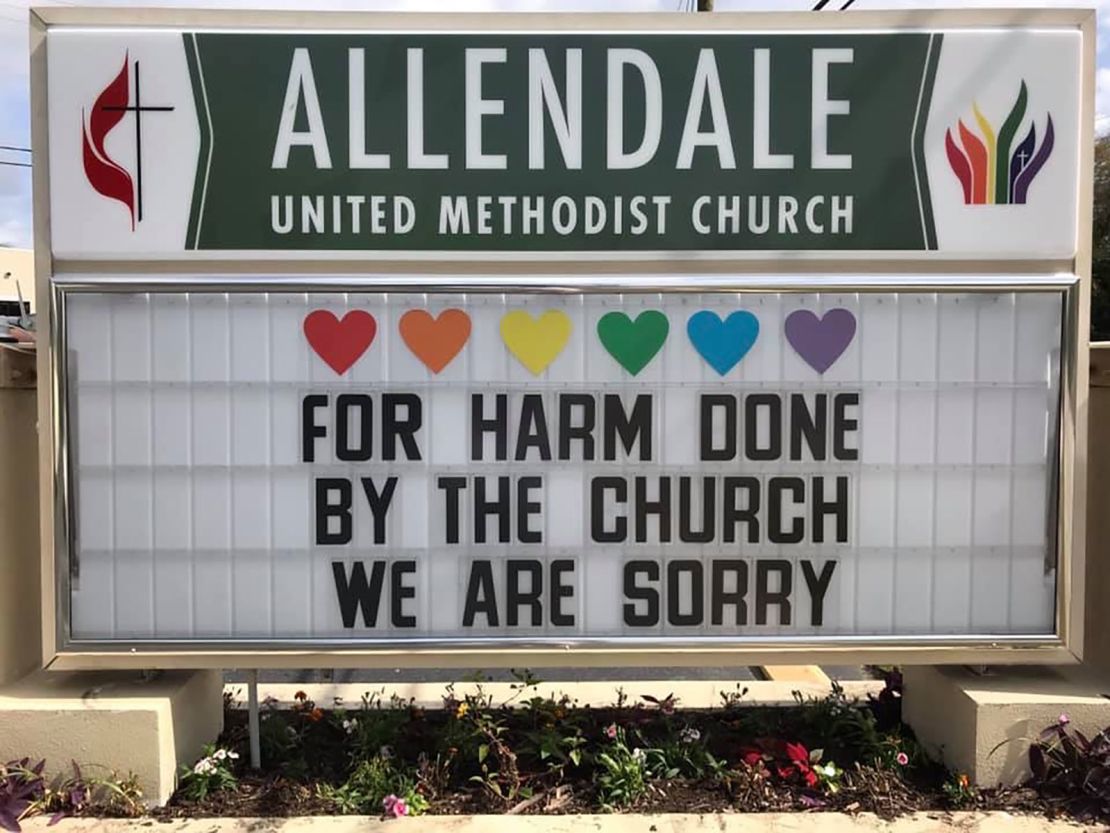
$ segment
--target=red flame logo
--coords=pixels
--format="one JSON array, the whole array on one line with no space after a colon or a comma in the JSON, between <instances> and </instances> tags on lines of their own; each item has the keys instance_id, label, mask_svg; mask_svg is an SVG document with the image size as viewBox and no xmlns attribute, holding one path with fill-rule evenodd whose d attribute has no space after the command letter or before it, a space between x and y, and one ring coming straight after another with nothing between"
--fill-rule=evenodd
<instances>
[{"instance_id":1,"label":"red flame logo","mask_svg":"<svg viewBox=\"0 0 1110 833\"><path fill-rule=\"evenodd\" d=\"M89 182L97 192L126 206L131 218L131 228L135 230L135 204L134 185L131 175L107 154L104 144L107 135L117 126L124 116L129 103L130 93L128 75L128 54L119 73L99 95L87 120L82 109L83 153L84 169Z\"/></svg>"}]
</instances>

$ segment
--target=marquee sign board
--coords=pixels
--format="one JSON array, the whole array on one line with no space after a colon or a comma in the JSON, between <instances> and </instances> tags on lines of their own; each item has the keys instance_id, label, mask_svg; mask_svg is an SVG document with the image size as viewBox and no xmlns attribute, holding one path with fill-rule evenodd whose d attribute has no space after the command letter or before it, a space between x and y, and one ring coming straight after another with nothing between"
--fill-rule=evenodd
<instances>
[{"instance_id":1,"label":"marquee sign board","mask_svg":"<svg viewBox=\"0 0 1110 833\"><path fill-rule=\"evenodd\" d=\"M165 12L153 27L107 11L42 11L34 36L35 141L50 163L35 181L51 349L43 352L51 488L43 546L51 612L45 650L56 667L261 664L531 664L742 661L767 651L817 657L837 650L907 662L1067 660L1081 648L1072 610L1081 518L1074 475L1086 390L1081 380L1089 209L1082 172L1090 157L1092 22L1077 13L1013 17L852 15L852 27L805 15L646 17L325 16L310 30L266 16Z\"/></svg>"}]
</instances>

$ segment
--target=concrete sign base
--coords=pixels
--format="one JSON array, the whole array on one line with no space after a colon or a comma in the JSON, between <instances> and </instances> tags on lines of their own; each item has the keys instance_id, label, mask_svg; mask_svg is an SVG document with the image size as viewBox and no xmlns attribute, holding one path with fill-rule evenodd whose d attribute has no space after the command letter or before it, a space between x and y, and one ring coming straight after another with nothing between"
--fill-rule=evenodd
<instances>
[{"instance_id":1,"label":"concrete sign base","mask_svg":"<svg viewBox=\"0 0 1110 833\"><path fill-rule=\"evenodd\" d=\"M1029 778L1028 751L1030 740L1065 714L1074 726L1089 736L1110 725L1110 678L1082 668L998 668L981 675L963 667L914 667L905 669L903 717L929 752L942 758L947 766L967 774L978 786L1017 785Z\"/></svg>"},{"instance_id":2,"label":"concrete sign base","mask_svg":"<svg viewBox=\"0 0 1110 833\"><path fill-rule=\"evenodd\" d=\"M0 760L29 757L36 761L46 758L48 775L65 771L73 759L83 766L94 765L89 774L101 775L113 770L122 776L134 772L148 805L163 805L174 791L178 766L197 760L204 744L214 741L223 727L222 675L217 672L166 672L150 680L123 672L60 673L40 671L0 690Z\"/></svg>"}]
</instances>

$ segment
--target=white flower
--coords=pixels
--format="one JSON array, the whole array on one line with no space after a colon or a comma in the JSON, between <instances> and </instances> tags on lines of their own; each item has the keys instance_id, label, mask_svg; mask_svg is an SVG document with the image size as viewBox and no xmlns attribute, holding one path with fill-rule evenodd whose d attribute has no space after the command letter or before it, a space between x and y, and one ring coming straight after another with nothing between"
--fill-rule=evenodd
<instances>
[{"instance_id":1,"label":"white flower","mask_svg":"<svg viewBox=\"0 0 1110 833\"><path fill-rule=\"evenodd\" d=\"M211 757L217 761L221 761L225 760L228 756L227 750L221 748L216 750Z\"/></svg>"},{"instance_id":2,"label":"white flower","mask_svg":"<svg viewBox=\"0 0 1110 833\"><path fill-rule=\"evenodd\" d=\"M237 753L228 751L230 752L227 752L227 757L232 760L236 760L241 756Z\"/></svg>"},{"instance_id":3,"label":"white flower","mask_svg":"<svg viewBox=\"0 0 1110 833\"><path fill-rule=\"evenodd\" d=\"M393 752L392 748L388 745L383 745L379 751L379 756L384 760L389 760L393 758Z\"/></svg>"},{"instance_id":4,"label":"white flower","mask_svg":"<svg viewBox=\"0 0 1110 833\"><path fill-rule=\"evenodd\" d=\"M686 727L680 731L680 738L683 743L693 743L701 739L701 734L698 729L691 727Z\"/></svg>"},{"instance_id":5,"label":"white flower","mask_svg":"<svg viewBox=\"0 0 1110 833\"><path fill-rule=\"evenodd\" d=\"M645 751L641 748L636 748L632 750L632 759L638 762L642 762L645 757Z\"/></svg>"},{"instance_id":6,"label":"white flower","mask_svg":"<svg viewBox=\"0 0 1110 833\"><path fill-rule=\"evenodd\" d=\"M356 732L358 725L357 720L353 719L344 719L342 722L342 727L348 735L354 734Z\"/></svg>"},{"instance_id":7,"label":"white flower","mask_svg":"<svg viewBox=\"0 0 1110 833\"><path fill-rule=\"evenodd\" d=\"M212 758L206 757L197 762L193 769L193 773L200 775L209 775L216 771L217 767Z\"/></svg>"}]
</instances>

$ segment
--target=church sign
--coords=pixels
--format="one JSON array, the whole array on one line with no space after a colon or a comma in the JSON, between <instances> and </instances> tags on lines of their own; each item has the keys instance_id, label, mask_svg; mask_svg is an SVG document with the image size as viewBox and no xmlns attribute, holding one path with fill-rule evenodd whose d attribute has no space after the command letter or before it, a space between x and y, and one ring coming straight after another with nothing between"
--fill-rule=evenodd
<instances>
[{"instance_id":1,"label":"church sign","mask_svg":"<svg viewBox=\"0 0 1110 833\"><path fill-rule=\"evenodd\" d=\"M320 15L311 30L282 15L47 9L33 19L35 128L37 225L45 315L43 455L53 468L42 543L51 604L44 652L55 667L394 664L710 663L840 655L901 661L1064 661L1081 651L1072 585L1082 566L1082 492L1073 472L1082 450L1088 257L1093 21L1076 13L907 15L471 16Z\"/></svg>"}]
</instances>

